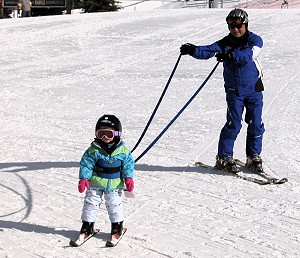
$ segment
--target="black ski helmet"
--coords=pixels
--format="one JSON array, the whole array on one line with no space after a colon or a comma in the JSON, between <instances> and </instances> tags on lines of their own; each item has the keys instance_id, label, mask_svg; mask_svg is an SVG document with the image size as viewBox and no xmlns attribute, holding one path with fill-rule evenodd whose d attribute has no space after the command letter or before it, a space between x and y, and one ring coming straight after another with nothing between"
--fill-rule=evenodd
<instances>
[{"instance_id":1,"label":"black ski helmet","mask_svg":"<svg viewBox=\"0 0 300 258\"><path fill-rule=\"evenodd\" d=\"M109 115L108 114L101 116L98 120L96 126L95 131L99 130L101 126L105 126L113 128L116 131L122 132L122 126L120 121L116 116L112 115Z\"/></svg>"},{"instance_id":2,"label":"black ski helmet","mask_svg":"<svg viewBox=\"0 0 300 258\"><path fill-rule=\"evenodd\" d=\"M231 19L241 18L243 20L243 24L246 24L247 25L249 21L247 12L241 9L236 8L234 9L227 15L226 20L227 22L230 18Z\"/></svg>"}]
</instances>

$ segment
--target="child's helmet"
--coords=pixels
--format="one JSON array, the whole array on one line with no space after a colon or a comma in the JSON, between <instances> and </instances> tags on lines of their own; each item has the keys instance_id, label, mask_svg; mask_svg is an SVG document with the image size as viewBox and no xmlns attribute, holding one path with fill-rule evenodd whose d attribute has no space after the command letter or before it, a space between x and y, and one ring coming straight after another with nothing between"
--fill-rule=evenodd
<instances>
[{"instance_id":1,"label":"child's helmet","mask_svg":"<svg viewBox=\"0 0 300 258\"><path fill-rule=\"evenodd\" d=\"M95 131L99 130L101 126L105 126L113 128L116 131L122 132L122 126L120 121L116 116L112 115L102 115L98 120L96 126Z\"/></svg>"},{"instance_id":2,"label":"child's helmet","mask_svg":"<svg viewBox=\"0 0 300 258\"><path fill-rule=\"evenodd\" d=\"M227 15L226 20L227 22L229 18L230 19L242 18L240 19L242 19L244 24L248 24L249 20L248 21L248 16L247 12L241 9L236 8L234 9Z\"/></svg>"}]
</instances>

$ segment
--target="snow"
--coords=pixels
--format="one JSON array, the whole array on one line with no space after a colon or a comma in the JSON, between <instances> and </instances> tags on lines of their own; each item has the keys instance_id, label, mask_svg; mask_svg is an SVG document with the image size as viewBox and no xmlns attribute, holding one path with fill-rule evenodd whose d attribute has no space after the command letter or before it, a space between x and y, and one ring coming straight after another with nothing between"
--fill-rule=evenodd
<instances>
[{"instance_id":1,"label":"snow","mask_svg":"<svg viewBox=\"0 0 300 258\"><path fill-rule=\"evenodd\" d=\"M224 19L229 9L184 9L105 13L0 20L2 54L0 58L1 77L0 128L0 192L1 198L0 221L0 257L218 257L300 257L300 241L299 116L300 80L299 63L300 43L300 9L249 9L250 30L262 36L265 45L262 55L264 70L264 119L266 130L262 155L267 172L290 179L287 184L275 186L261 186L218 173L191 166L197 160L214 165L219 133L225 121L226 107L221 65L216 71L197 97L152 149L136 165L134 198L124 198L127 233L117 247L112 249L103 248L110 229L110 223L104 206L102 206L96 224L103 232L79 248L68 247L69 239L76 237L81 226L80 218L84 195L77 192L79 160L93 139L94 127L99 115L110 112L116 114L122 122L124 130L124 140L129 148L133 148L148 120L179 56L179 48L182 43L208 44L228 34ZM143 141L133 154L136 158L164 128L202 83L217 62L213 59L202 61L183 55L163 101ZM246 126L244 125L236 143L235 158L244 159Z\"/></svg>"},{"instance_id":2,"label":"snow","mask_svg":"<svg viewBox=\"0 0 300 258\"><path fill-rule=\"evenodd\" d=\"M127 1L120 1L120 5L124 8L120 11L132 12L133 11L141 11L157 9L169 9L192 8L209 8L209 0L165 0L161 1L157 0L147 1L149 0L145 0L137 1L129 0ZM300 4L299 0L288 0L288 6L282 6L283 0L224 0L218 0L218 8L231 8L235 7L240 8L263 9L267 8L268 9L278 9L282 8L295 9L300 9Z\"/></svg>"}]
</instances>

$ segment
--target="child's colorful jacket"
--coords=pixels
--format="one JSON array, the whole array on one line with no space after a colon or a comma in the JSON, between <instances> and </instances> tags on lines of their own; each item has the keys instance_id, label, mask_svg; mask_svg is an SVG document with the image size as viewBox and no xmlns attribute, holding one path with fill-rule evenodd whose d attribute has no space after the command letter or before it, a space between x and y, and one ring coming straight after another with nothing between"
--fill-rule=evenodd
<instances>
[{"instance_id":1,"label":"child's colorful jacket","mask_svg":"<svg viewBox=\"0 0 300 258\"><path fill-rule=\"evenodd\" d=\"M94 141L91 145L85 152L82 157L80 164L79 179L85 179L89 180L90 185L99 187L101 189L108 191L120 189L124 189L124 178L133 178L134 170L134 159L129 149L126 148L124 142L120 141L115 150L110 154L109 154L98 144Z\"/></svg>"}]
</instances>

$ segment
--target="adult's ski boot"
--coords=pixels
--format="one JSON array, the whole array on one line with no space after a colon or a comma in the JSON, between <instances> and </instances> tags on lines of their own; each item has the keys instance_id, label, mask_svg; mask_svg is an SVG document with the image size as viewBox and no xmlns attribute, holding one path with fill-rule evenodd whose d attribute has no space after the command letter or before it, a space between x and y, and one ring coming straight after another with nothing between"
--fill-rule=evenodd
<instances>
[{"instance_id":1,"label":"adult's ski boot","mask_svg":"<svg viewBox=\"0 0 300 258\"><path fill-rule=\"evenodd\" d=\"M251 170L255 172L259 173L264 171L262 165L262 161L261 157L257 154L252 154L254 155L247 156L246 166Z\"/></svg>"},{"instance_id":2,"label":"adult's ski boot","mask_svg":"<svg viewBox=\"0 0 300 258\"><path fill-rule=\"evenodd\" d=\"M217 155L216 160L215 168L216 168L220 170L224 170L231 173L236 173L240 172L240 171L237 166L232 156L222 157L218 157Z\"/></svg>"}]
</instances>

